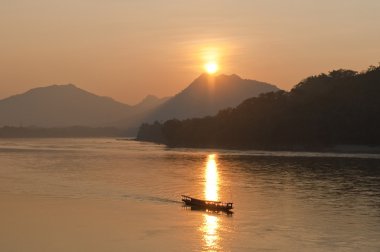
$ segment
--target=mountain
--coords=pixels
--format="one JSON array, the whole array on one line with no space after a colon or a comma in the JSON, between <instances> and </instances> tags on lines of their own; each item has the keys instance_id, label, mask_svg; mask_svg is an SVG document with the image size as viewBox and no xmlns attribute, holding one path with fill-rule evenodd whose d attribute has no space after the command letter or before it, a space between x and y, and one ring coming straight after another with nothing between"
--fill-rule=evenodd
<instances>
[{"instance_id":1,"label":"mountain","mask_svg":"<svg viewBox=\"0 0 380 252\"><path fill-rule=\"evenodd\" d=\"M244 100L250 97L255 97L262 93L280 90L275 86L267 83L251 80L243 79L236 75L220 75L218 76L203 74L196 79L184 90L168 100L149 114L146 118L143 119L144 122L162 121L175 118L178 119L182 119L200 117L216 114L220 109L236 106Z\"/></svg>"},{"instance_id":2,"label":"mountain","mask_svg":"<svg viewBox=\"0 0 380 252\"><path fill-rule=\"evenodd\" d=\"M131 136L136 136L138 129L142 122L144 122L149 115L157 108L164 103L170 99L170 97L159 98L153 95L147 95L142 101L135 105L131 107L129 113L120 120L111 122L107 126L115 126L127 129L126 133Z\"/></svg>"},{"instance_id":3,"label":"mountain","mask_svg":"<svg viewBox=\"0 0 380 252\"><path fill-rule=\"evenodd\" d=\"M20 126L59 127L79 125L82 126L101 126L106 125L110 122L119 120L127 116L132 110L131 106L118 102L110 98L98 96L81 89L71 84L65 85L55 85L31 89L25 93L9 97L0 101L0 126L8 125L9 126Z\"/></svg>"},{"instance_id":4,"label":"mountain","mask_svg":"<svg viewBox=\"0 0 380 252\"><path fill-rule=\"evenodd\" d=\"M129 128L128 134L135 134L141 123L158 120L191 118L214 114L220 109L236 105L246 98L256 96L261 93L271 91L278 90L275 86L257 81L244 80L236 75L222 75L214 77L203 73L184 90L172 98L158 98L150 94L136 105L132 106L118 102L110 98L98 96L70 84L64 85L55 85L31 89L25 93L9 97L0 101L0 126L7 126L66 127L70 126L109 127Z\"/></svg>"},{"instance_id":5,"label":"mountain","mask_svg":"<svg viewBox=\"0 0 380 252\"><path fill-rule=\"evenodd\" d=\"M195 147L209 147L249 149L285 149L310 150L328 148L338 146L380 146L380 66L376 67L371 66L368 70L359 73L351 70L335 70L328 73L309 77L297 84L290 92L280 91L263 94L257 97L247 99L235 108L222 110L216 116L185 120L169 120L162 124L157 122L151 125L145 124L140 127L138 139L165 143L170 146Z\"/></svg>"},{"instance_id":6,"label":"mountain","mask_svg":"<svg viewBox=\"0 0 380 252\"><path fill-rule=\"evenodd\" d=\"M135 113L139 113L147 111L155 108L159 106L171 98L169 97L167 97L159 98L153 95L147 95L142 101L137 104L133 106L133 111L134 109Z\"/></svg>"}]
</instances>

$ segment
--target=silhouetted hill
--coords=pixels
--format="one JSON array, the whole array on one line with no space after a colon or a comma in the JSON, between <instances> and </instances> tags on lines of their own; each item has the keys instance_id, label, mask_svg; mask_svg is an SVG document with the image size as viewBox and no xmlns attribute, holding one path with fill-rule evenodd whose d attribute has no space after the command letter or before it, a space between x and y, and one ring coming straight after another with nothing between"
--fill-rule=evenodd
<instances>
[{"instance_id":1,"label":"silhouetted hill","mask_svg":"<svg viewBox=\"0 0 380 252\"><path fill-rule=\"evenodd\" d=\"M126 117L131 110L131 106L118 102L110 98L95 95L81 89L71 84L66 85L54 85L46 87L42 87L29 90L25 93L0 100L0 126L21 126L30 126L51 127L58 126L60 127L78 125L85 126L101 126L113 121L119 120L124 117Z\"/></svg>"},{"instance_id":2,"label":"silhouetted hill","mask_svg":"<svg viewBox=\"0 0 380 252\"><path fill-rule=\"evenodd\" d=\"M147 117L150 114L158 107L170 99L170 97L158 98L152 95L147 95L142 101L135 105L131 107L131 109L128 114L118 121L109 123L110 126L117 126L123 128L127 128L128 135L133 136L137 136L138 128L141 124Z\"/></svg>"},{"instance_id":3,"label":"silhouetted hill","mask_svg":"<svg viewBox=\"0 0 380 252\"><path fill-rule=\"evenodd\" d=\"M263 94L258 97L248 99L235 108L220 111L216 116L197 119L181 120L169 120L162 124L142 125L138 135L138 139L165 143L170 146L202 147L287 149L291 148L304 149L323 148L327 146L346 145L357 145L380 146L380 71L380 67L370 67L367 71L360 73L349 70L338 70L305 79L293 88L290 92L280 91Z\"/></svg>"},{"instance_id":4,"label":"silhouetted hill","mask_svg":"<svg viewBox=\"0 0 380 252\"><path fill-rule=\"evenodd\" d=\"M147 111L155 108L159 106L171 98L169 97L159 98L153 95L147 95L142 101L137 104L133 106L133 108L136 112L137 113Z\"/></svg>"},{"instance_id":5,"label":"silhouetted hill","mask_svg":"<svg viewBox=\"0 0 380 252\"><path fill-rule=\"evenodd\" d=\"M262 93L279 90L276 86L262 82L251 80L242 79L236 75L223 75L215 76L206 74L202 74L196 79L185 89L164 103L142 120L148 122L152 122L156 120L161 121L175 118L178 119L201 117L208 115L214 115L221 109L236 106L244 100L250 97L255 97Z\"/></svg>"},{"instance_id":6,"label":"silhouetted hill","mask_svg":"<svg viewBox=\"0 0 380 252\"><path fill-rule=\"evenodd\" d=\"M118 128L110 127L87 127L81 126L59 127L42 128L40 127L15 127L5 126L0 128L0 138L56 138L91 137L127 137L126 131Z\"/></svg>"}]
</instances>

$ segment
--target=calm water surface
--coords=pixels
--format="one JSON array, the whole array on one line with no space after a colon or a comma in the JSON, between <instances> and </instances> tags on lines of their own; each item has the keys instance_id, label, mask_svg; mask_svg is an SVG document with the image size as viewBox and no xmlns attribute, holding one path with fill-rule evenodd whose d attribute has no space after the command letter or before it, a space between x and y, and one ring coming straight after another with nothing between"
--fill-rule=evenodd
<instances>
[{"instance_id":1,"label":"calm water surface","mask_svg":"<svg viewBox=\"0 0 380 252\"><path fill-rule=\"evenodd\" d=\"M353 154L274 152L252 152L179 149L169 149L159 145L110 139L21 139L17 140L0 140L0 193L8 195L28 195L32 197L89 200L117 200L139 205L143 211L134 215L135 222L126 227L126 237L135 231L134 227L136 223L143 226L139 240L130 240L129 245L142 251L151 251L153 242L156 251L380 251L380 155ZM187 210L179 201L181 193L212 200L234 201L233 216L221 214ZM151 215L145 213L150 209L154 210ZM128 208L120 210L128 214Z\"/></svg>"}]
</instances>

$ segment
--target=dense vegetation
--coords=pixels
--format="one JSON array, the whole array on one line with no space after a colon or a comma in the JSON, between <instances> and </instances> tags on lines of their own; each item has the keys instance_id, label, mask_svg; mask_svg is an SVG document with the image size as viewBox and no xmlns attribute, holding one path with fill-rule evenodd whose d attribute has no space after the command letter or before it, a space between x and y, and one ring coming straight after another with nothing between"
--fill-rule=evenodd
<instances>
[{"instance_id":1,"label":"dense vegetation","mask_svg":"<svg viewBox=\"0 0 380 252\"><path fill-rule=\"evenodd\" d=\"M44 137L48 138L59 137L120 137L125 136L126 132L127 131L116 128L110 127L97 127L99 128L76 126L68 127L50 128L28 127L15 127L5 126L0 128L0 138L29 138Z\"/></svg>"},{"instance_id":2,"label":"dense vegetation","mask_svg":"<svg viewBox=\"0 0 380 252\"><path fill-rule=\"evenodd\" d=\"M299 148L315 148L338 145L380 145L380 67L371 66L368 70L360 73L350 70L335 70L326 74L308 77L293 88L290 92L280 91L263 94L256 98L247 99L235 108L230 108L220 111L216 116L183 120L170 120L163 123L143 124L139 129L138 139L163 143L169 146L206 147L241 148L264 148L279 149L292 147Z\"/></svg>"}]
</instances>

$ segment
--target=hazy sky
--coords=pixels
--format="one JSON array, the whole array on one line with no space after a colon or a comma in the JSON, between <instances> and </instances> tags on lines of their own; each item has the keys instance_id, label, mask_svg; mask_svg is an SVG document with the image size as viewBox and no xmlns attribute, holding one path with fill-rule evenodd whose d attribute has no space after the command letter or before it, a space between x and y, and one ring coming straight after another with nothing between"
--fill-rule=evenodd
<instances>
[{"instance_id":1,"label":"hazy sky","mask_svg":"<svg viewBox=\"0 0 380 252\"><path fill-rule=\"evenodd\" d=\"M289 89L307 76L339 68L362 70L371 65L377 65L380 60L380 0L374 0L185 0L0 0L0 98L23 92L33 87L71 83L96 94L112 97L120 101L132 104L137 102L149 93L162 97L173 95L184 88L203 71L203 65L210 54L217 58L220 65L220 73L237 74L244 78L254 79L272 83L284 89Z\"/></svg>"}]
</instances>

